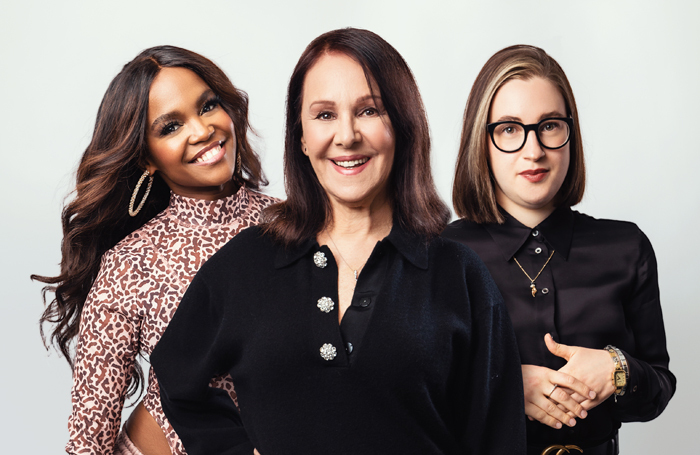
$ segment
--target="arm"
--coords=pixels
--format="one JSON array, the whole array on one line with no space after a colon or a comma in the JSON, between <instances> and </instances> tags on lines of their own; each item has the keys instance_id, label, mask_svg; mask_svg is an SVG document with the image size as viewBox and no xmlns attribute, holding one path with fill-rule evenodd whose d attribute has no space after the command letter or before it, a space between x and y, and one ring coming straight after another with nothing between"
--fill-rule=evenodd
<instances>
[{"instance_id":1,"label":"arm","mask_svg":"<svg viewBox=\"0 0 700 455\"><path fill-rule=\"evenodd\" d=\"M640 230L640 258L637 267L637 282L630 299L625 305L625 314L634 336L635 343L634 350L623 350L629 366L629 379L625 395L619 397L615 408L618 418L622 421L649 421L661 414L675 392L676 378L668 369L669 357L666 347L666 339L659 294L657 265L652 246L646 236Z\"/></svg>"},{"instance_id":2,"label":"arm","mask_svg":"<svg viewBox=\"0 0 700 455\"><path fill-rule=\"evenodd\" d=\"M111 453L119 430L123 405L133 372L135 359L139 349L139 323L135 316L127 316L126 305L134 296L126 284L126 277L135 273L128 261L119 261L111 254L105 258L97 278L82 310L71 393L73 408L68 424L70 439L66 447L67 453Z\"/></svg>"},{"instance_id":3,"label":"arm","mask_svg":"<svg viewBox=\"0 0 700 455\"><path fill-rule=\"evenodd\" d=\"M629 367L629 376L625 395L618 397L614 410L621 421L648 421L658 416L665 408L675 391L676 381L675 377L668 369L669 356L666 349L665 334L659 296L657 268L653 248L646 237L640 232L639 260L636 265L637 277L633 291L624 309L628 327L632 331L635 342L634 352L624 351ZM610 397L615 390L612 384L613 363L608 352L602 349L592 349L555 343L548 334L545 339L550 352L567 360L567 364L559 370L574 376L592 387L598 394L597 398L582 402L585 409L591 409Z\"/></svg>"},{"instance_id":4,"label":"arm","mask_svg":"<svg viewBox=\"0 0 700 455\"><path fill-rule=\"evenodd\" d=\"M226 298L212 286L206 284L206 264L195 277L182 300L171 322L151 355L151 362L159 383L163 410L181 439L189 455L206 454L250 454L254 450L243 427L239 414L228 393L220 389L209 387L211 378L227 371L230 366L231 351L229 347L227 320L224 307ZM216 279L219 288L223 287L221 279Z\"/></svg>"},{"instance_id":5,"label":"arm","mask_svg":"<svg viewBox=\"0 0 700 455\"><path fill-rule=\"evenodd\" d=\"M499 292L484 266L468 271L468 299L472 307L472 339L470 344L469 387L467 394L469 398L467 418L467 430L463 439L466 446L475 454L516 454L525 453L525 418L522 404L523 398L521 369L516 340L508 313Z\"/></svg>"}]
</instances>

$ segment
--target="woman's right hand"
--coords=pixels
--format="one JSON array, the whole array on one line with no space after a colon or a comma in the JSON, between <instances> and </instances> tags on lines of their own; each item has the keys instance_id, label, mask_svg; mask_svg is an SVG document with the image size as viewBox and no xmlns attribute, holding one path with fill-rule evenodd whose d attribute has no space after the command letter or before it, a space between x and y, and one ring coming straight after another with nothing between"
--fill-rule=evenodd
<instances>
[{"instance_id":1,"label":"woman's right hand","mask_svg":"<svg viewBox=\"0 0 700 455\"><path fill-rule=\"evenodd\" d=\"M523 380L525 414L532 420L536 420L555 429L561 429L563 424L572 427L576 424L575 417L585 418L587 413L576 399L571 396L576 392L584 401L585 397L595 397L595 393L585 384L574 377L564 373L544 367L533 365L521 365Z\"/></svg>"}]
</instances>

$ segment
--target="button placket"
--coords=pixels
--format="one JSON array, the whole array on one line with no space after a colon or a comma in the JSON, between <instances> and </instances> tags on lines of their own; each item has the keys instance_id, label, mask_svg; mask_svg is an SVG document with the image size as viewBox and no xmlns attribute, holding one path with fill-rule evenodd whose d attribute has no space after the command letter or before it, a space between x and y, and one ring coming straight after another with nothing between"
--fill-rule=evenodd
<instances>
[{"instance_id":1,"label":"button placket","mask_svg":"<svg viewBox=\"0 0 700 455\"><path fill-rule=\"evenodd\" d=\"M336 282L330 278L337 272L337 265L330 255L330 251L323 246L313 254L311 295L312 301L318 310L318 316L314 318L313 330L315 334L317 354L325 364L339 366L338 361L343 359L338 357L339 352L338 347L342 345L341 352L344 348L342 340L336 338L337 328L334 297L337 293L337 287L332 284Z\"/></svg>"}]
</instances>

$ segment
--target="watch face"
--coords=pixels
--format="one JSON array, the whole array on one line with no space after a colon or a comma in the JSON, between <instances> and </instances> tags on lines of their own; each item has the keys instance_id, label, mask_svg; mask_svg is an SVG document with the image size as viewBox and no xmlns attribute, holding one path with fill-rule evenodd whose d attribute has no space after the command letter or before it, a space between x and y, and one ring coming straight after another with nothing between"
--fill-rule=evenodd
<instances>
[{"instance_id":1,"label":"watch face","mask_svg":"<svg viewBox=\"0 0 700 455\"><path fill-rule=\"evenodd\" d=\"M615 386L618 388L624 387L626 384L626 376L624 371L615 371L614 378L615 382Z\"/></svg>"}]
</instances>

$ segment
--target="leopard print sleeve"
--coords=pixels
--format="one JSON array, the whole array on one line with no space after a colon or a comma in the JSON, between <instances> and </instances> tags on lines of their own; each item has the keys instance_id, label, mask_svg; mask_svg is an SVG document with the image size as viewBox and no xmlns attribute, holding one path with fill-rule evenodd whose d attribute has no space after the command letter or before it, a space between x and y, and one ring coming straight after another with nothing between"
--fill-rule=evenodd
<instances>
[{"instance_id":1,"label":"leopard print sleeve","mask_svg":"<svg viewBox=\"0 0 700 455\"><path fill-rule=\"evenodd\" d=\"M128 386L132 376L137 355L140 349L139 342L142 311L134 310L148 290L132 286L136 277L148 271L136 269L121 250L106 253L103 258L100 271L86 301L81 317L71 395L73 409L68 423L70 439L66 447L67 452L73 454L111 454L120 426L122 410Z\"/></svg>"}]
</instances>

